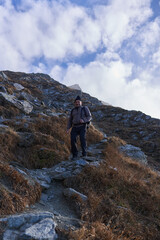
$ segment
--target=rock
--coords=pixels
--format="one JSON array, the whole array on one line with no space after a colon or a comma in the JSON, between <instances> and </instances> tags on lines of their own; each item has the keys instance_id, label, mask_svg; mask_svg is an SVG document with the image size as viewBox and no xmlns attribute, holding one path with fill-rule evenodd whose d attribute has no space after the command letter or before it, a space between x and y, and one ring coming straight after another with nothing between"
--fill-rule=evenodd
<instances>
[{"instance_id":1,"label":"rock","mask_svg":"<svg viewBox=\"0 0 160 240\"><path fill-rule=\"evenodd\" d=\"M76 84L69 86L69 88L77 90L82 91L81 86L80 88L79 84Z\"/></svg>"},{"instance_id":2,"label":"rock","mask_svg":"<svg viewBox=\"0 0 160 240\"><path fill-rule=\"evenodd\" d=\"M15 86L16 90L20 91L24 89L24 88L21 84L15 83L14 84L14 88Z\"/></svg>"},{"instance_id":3,"label":"rock","mask_svg":"<svg viewBox=\"0 0 160 240\"><path fill-rule=\"evenodd\" d=\"M33 226L30 227L25 230L25 235L32 238L40 240L44 240L46 239L53 240L57 238L57 235L55 231L55 224L53 220L49 218L45 218L47 219L42 220L38 223L33 225Z\"/></svg>"},{"instance_id":4,"label":"rock","mask_svg":"<svg viewBox=\"0 0 160 240\"><path fill-rule=\"evenodd\" d=\"M6 101L10 103L19 109L23 111L28 114L33 110L33 106L28 102L24 100L21 101L17 99L16 98L14 95L9 94L0 92L0 101L3 106L5 104L2 102Z\"/></svg>"},{"instance_id":5,"label":"rock","mask_svg":"<svg viewBox=\"0 0 160 240\"><path fill-rule=\"evenodd\" d=\"M65 196L69 198L74 197L75 196L79 198L83 201L87 201L88 197L87 199L87 196L71 188L67 188L63 191L64 195Z\"/></svg>"},{"instance_id":6,"label":"rock","mask_svg":"<svg viewBox=\"0 0 160 240\"><path fill-rule=\"evenodd\" d=\"M26 113L28 113L32 112L33 108L33 106L28 102L24 100L20 101L20 104L22 104L22 108L19 108L22 110Z\"/></svg>"},{"instance_id":7,"label":"rock","mask_svg":"<svg viewBox=\"0 0 160 240\"><path fill-rule=\"evenodd\" d=\"M26 168L27 173L39 183L42 188L42 192L43 191L49 188L50 186L51 181L51 177L49 176L48 175L48 170L43 169L31 170L27 170Z\"/></svg>"},{"instance_id":8,"label":"rock","mask_svg":"<svg viewBox=\"0 0 160 240\"><path fill-rule=\"evenodd\" d=\"M45 202L46 200L47 202L48 196L48 195L43 193L41 195L41 199L40 200Z\"/></svg>"},{"instance_id":9,"label":"rock","mask_svg":"<svg viewBox=\"0 0 160 240\"><path fill-rule=\"evenodd\" d=\"M3 236L3 240L18 240L19 232L17 231L12 230L9 230L5 231L5 232Z\"/></svg>"},{"instance_id":10,"label":"rock","mask_svg":"<svg viewBox=\"0 0 160 240\"><path fill-rule=\"evenodd\" d=\"M0 92L7 93L7 91L5 87L4 86L0 86Z\"/></svg>"},{"instance_id":11,"label":"rock","mask_svg":"<svg viewBox=\"0 0 160 240\"><path fill-rule=\"evenodd\" d=\"M5 129L9 129L10 128L6 125L2 124L0 124L0 129L3 129L1 130Z\"/></svg>"},{"instance_id":12,"label":"rock","mask_svg":"<svg viewBox=\"0 0 160 240\"><path fill-rule=\"evenodd\" d=\"M2 73L1 71L0 76L2 76L3 80L6 81L8 80L8 76L3 72Z\"/></svg>"},{"instance_id":13,"label":"rock","mask_svg":"<svg viewBox=\"0 0 160 240\"><path fill-rule=\"evenodd\" d=\"M99 167L100 166L100 162L96 161L98 162L92 162L91 161L90 166Z\"/></svg>"},{"instance_id":14,"label":"rock","mask_svg":"<svg viewBox=\"0 0 160 240\"><path fill-rule=\"evenodd\" d=\"M75 164L82 166L85 166L89 164L86 160L80 159L79 159L75 161Z\"/></svg>"},{"instance_id":15,"label":"rock","mask_svg":"<svg viewBox=\"0 0 160 240\"><path fill-rule=\"evenodd\" d=\"M38 212L36 213L22 214L10 216L5 218L0 218L0 222L6 222L6 226L5 231L3 235L3 240L9 240L14 239L12 240L26 239L30 239L31 237L38 240L43 239L48 239L52 240L56 239L55 227L56 225L54 221L54 217L53 213L47 212Z\"/></svg>"},{"instance_id":16,"label":"rock","mask_svg":"<svg viewBox=\"0 0 160 240\"><path fill-rule=\"evenodd\" d=\"M143 164L147 164L147 156L143 153L139 147L136 147L132 145L128 144L127 144L123 146L121 146L120 145L119 150L127 155L127 156L139 161L143 163Z\"/></svg>"}]
</instances>

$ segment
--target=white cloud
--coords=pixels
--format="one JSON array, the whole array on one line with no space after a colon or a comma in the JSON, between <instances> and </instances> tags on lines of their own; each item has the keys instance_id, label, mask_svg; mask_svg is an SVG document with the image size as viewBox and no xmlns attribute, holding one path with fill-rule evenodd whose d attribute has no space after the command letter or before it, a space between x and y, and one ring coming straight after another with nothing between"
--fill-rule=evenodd
<instances>
[{"instance_id":1,"label":"white cloud","mask_svg":"<svg viewBox=\"0 0 160 240\"><path fill-rule=\"evenodd\" d=\"M56 80L60 80L58 81L62 80L65 74L65 70L58 65L56 65L51 69L50 73L50 77L51 76Z\"/></svg>"},{"instance_id":2,"label":"white cloud","mask_svg":"<svg viewBox=\"0 0 160 240\"><path fill-rule=\"evenodd\" d=\"M147 23L142 29L141 27L141 31L137 33L137 37L135 38L136 46L136 50L142 57L146 57L149 53L154 53L154 51L157 51L157 46L159 46L160 42L159 43L160 35L160 18L156 18L154 21Z\"/></svg>"},{"instance_id":3,"label":"white cloud","mask_svg":"<svg viewBox=\"0 0 160 240\"><path fill-rule=\"evenodd\" d=\"M99 45L101 35L99 26L97 25L96 21L89 16L85 8L73 5L67 0L64 5L60 3L52 1L51 2L40 0L38 1L31 1L23 2L18 11L11 5L11 1L6 1L6 6L0 6L0 19L1 21L0 32L3 37L3 46L5 41L9 42L10 48L16 52L26 61L27 61L31 66L35 58L39 58L43 56L47 59L48 58L54 60L64 60L71 56L79 56L84 53L96 51ZM10 51L6 46L5 52ZM15 56L10 53L10 57L12 58ZM17 64L20 64L18 57L17 60ZM2 51L2 47L0 47L0 51ZM8 68L12 66L8 64ZM1 55L2 59L3 55Z\"/></svg>"},{"instance_id":4,"label":"white cloud","mask_svg":"<svg viewBox=\"0 0 160 240\"><path fill-rule=\"evenodd\" d=\"M32 0L22 1L15 9L11 0L4 0L4 4L0 6L0 68L5 69L30 72L32 71L50 73L53 78L62 82L69 86L78 82L83 90L98 98L114 105L123 107L127 109L136 109L160 117L159 106L160 94L159 73L158 67L160 62L160 17L153 20L148 19L152 16L151 0L131 0L127 1L121 0L94 0L92 6L92 1L88 0L90 8L86 8L75 4L68 0L47 1L43 0ZM79 64L72 63L82 56L87 56L88 53L95 53L95 59L83 67ZM132 56L132 60L128 59L124 61L123 55L128 56ZM61 67L60 63L68 64L67 69ZM131 51L137 54L135 60ZM133 68L135 76L132 78ZM156 81L152 81L155 77Z\"/></svg>"},{"instance_id":5,"label":"white cloud","mask_svg":"<svg viewBox=\"0 0 160 240\"><path fill-rule=\"evenodd\" d=\"M107 66L100 62L96 61L91 63L83 68L79 65L73 64L71 64L68 68L63 80L62 78L62 81L67 85L71 85L77 83L81 86L83 90L99 98L99 99L106 100L113 103L117 98L122 96L123 90L124 86L125 88L125 78L130 75L131 71L131 65L126 65L121 62L122 61L112 62L107 65Z\"/></svg>"},{"instance_id":6,"label":"white cloud","mask_svg":"<svg viewBox=\"0 0 160 240\"><path fill-rule=\"evenodd\" d=\"M123 0L112 0L114 1L110 1L110 5L106 6L102 5L103 6L96 6L95 9L95 14L98 22L102 30L102 36L103 42L107 48L112 49L116 49L120 47L123 41L129 38L134 34L136 29L140 26L151 16L152 12L150 8L150 1L146 0L138 1L140 0L135 0L125 1L125 6Z\"/></svg>"},{"instance_id":7,"label":"white cloud","mask_svg":"<svg viewBox=\"0 0 160 240\"><path fill-rule=\"evenodd\" d=\"M153 62L156 66L160 64L160 47L159 47L157 52L154 53L152 58Z\"/></svg>"},{"instance_id":8,"label":"white cloud","mask_svg":"<svg viewBox=\"0 0 160 240\"><path fill-rule=\"evenodd\" d=\"M132 74L132 64L126 64L121 60L116 61L112 61L107 65L97 61L89 64L83 68L82 66L75 64L70 64L65 74L61 75L61 81L68 86L73 84L78 83L84 92L87 92L94 96L98 97L99 99L104 101L110 103L115 106L120 106L126 109L143 111L145 113L154 117L160 118L159 106L160 96L160 88L156 88L156 86L151 86L147 81L147 71L144 75L146 76L143 81L142 79L134 79L130 81L125 80ZM63 69L59 68L59 72Z\"/></svg>"}]
</instances>

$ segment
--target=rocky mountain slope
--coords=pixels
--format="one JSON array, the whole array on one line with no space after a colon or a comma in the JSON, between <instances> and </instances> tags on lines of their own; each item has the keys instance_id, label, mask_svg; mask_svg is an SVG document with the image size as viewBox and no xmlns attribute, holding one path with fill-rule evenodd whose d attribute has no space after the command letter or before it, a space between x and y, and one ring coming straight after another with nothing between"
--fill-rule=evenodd
<instances>
[{"instance_id":1,"label":"rocky mountain slope","mask_svg":"<svg viewBox=\"0 0 160 240\"><path fill-rule=\"evenodd\" d=\"M15 236L14 240L18 239L19 234L25 239L49 239L50 234L46 232L46 238L42 237L37 238L33 233L36 228L42 227L47 224L53 230L58 223L58 228L65 228L69 225L72 228L82 225L80 219L71 207L62 196L62 191L68 196L77 196L78 191L87 193L82 189L75 186L74 182L81 181L77 179L72 180L87 167L98 167L101 162L105 157L101 155L105 148L104 144L114 145L120 152L124 152L126 157L130 157L135 160L146 164L154 170L160 171L160 120L152 118L140 112L134 111L128 111L121 108L105 105L99 100L79 90L69 88L44 74L28 74L24 73L7 71L0 71L0 144L1 148L0 159L0 213L2 217L2 221L0 221L0 232L3 239L9 239L9 236ZM66 133L66 126L67 120L70 110L73 106L73 101L78 94L82 94L83 104L89 107L93 116L93 123L88 132L88 143L90 147L89 156L85 159L79 159L74 163L69 161L70 151L69 137ZM14 214L26 210L27 208L30 215L20 215L16 221L17 226L11 226L15 220L13 215L13 218L5 218L6 214ZM87 195L78 195L78 199L81 199L78 208L80 210L84 200ZM52 230L52 239L57 239L57 234ZM58 212L54 222L52 218ZM147 173L145 177L150 175L155 176L151 173ZM66 187L61 183L66 180ZM113 160L117 150L114 149ZM70 219L66 220L68 211ZM73 188L73 194L70 187L76 188L77 192ZM41 212L37 217L37 212L44 210ZM35 229L28 229L35 225ZM65 190L68 186L71 191ZM29 206L33 204L31 209ZM21 220L24 224L20 224ZM115 239L111 237L107 239ZM98 144L101 143L101 148Z\"/></svg>"},{"instance_id":2,"label":"rocky mountain slope","mask_svg":"<svg viewBox=\"0 0 160 240\"><path fill-rule=\"evenodd\" d=\"M49 77L48 75L42 74L33 74L17 73L6 71L0 72L0 80L1 84L0 89L1 115L1 123L11 118L24 119L31 118L38 115L53 116L62 116L67 117L68 113L73 106L73 101L76 95L81 93L81 91L70 89ZM155 119L138 111L128 111L121 108L101 104L102 102L86 93L82 93L83 104L90 107L93 117L93 122L109 136L114 135L118 136L130 143L135 145L141 147L151 160L160 161L160 119Z\"/></svg>"}]
</instances>

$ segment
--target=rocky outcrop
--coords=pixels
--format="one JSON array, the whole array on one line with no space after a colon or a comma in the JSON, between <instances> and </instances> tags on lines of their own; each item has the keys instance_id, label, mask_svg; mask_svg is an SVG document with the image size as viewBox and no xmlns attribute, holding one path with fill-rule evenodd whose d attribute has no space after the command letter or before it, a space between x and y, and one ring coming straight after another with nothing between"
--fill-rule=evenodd
<instances>
[{"instance_id":1,"label":"rocky outcrop","mask_svg":"<svg viewBox=\"0 0 160 240\"><path fill-rule=\"evenodd\" d=\"M21 101L17 99L16 98L14 95L11 95L6 93L0 92L0 103L2 106L6 104L4 103L7 102L8 104L8 102L17 108L21 110L27 114L31 113L33 109L33 107L29 102L25 100L21 100Z\"/></svg>"},{"instance_id":2,"label":"rocky outcrop","mask_svg":"<svg viewBox=\"0 0 160 240\"><path fill-rule=\"evenodd\" d=\"M160 120L151 117L139 111L128 111L121 108L117 108L110 106L100 106L95 109L92 109L94 120L97 125L101 129L109 136L117 136L124 140L129 144L133 145L140 148L151 160L155 160L156 162L160 162L160 146L159 142L160 130Z\"/></svg>"},{"instance_id":3,"label":"rocky outcrop","mask_svg":"<svg viewBox=\"0 0 160 240\"><path fill-rule=\"evenodd\" d=\"M5 228L3 236L3 240L11 240L27 239L48 240L48 239L52 240L57 239L57 235L55 231L56 224L54 220L54 216L52 213L48 212L40 212L38 213L32 213L17 215L12 216L0 219L0 223L5 223Z\"/></svg>"},{"instance_id":4,"label":"rocky outcrop","mask_svg":"<svg viewBox=\"0 0 160 240\"><path fill-rule=\"evenodd\" d=\"M81 94L82 90L79 85L80 84L75 84L68 87L72 89L79 90Z\"/></svg>"},{"instance_id":5,"label":"rocky outcrop","mask_svg":"<svg viewBox=\"0 0 160 240\"><path fill-rule=\"evenodd\" d=\"M147 164L147 157L141 150L139 147L136 147L132 145L128 144L127 144L123 146L118 147L120 148L118 149L125 154L127 156L144 164Z\"/></svg>"}]
</instances>

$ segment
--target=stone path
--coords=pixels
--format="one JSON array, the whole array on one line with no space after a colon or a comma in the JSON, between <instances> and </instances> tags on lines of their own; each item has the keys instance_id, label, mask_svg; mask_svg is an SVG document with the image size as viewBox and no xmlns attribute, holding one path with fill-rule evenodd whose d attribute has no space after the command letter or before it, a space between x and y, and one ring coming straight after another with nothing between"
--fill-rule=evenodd
<instances>
[{"instance_id":1,"label":"stone path","mask_svg":"<svg viewBox=\"0 0 160 240\"><path fill-rule=\"evenodd\" d=\"M47 168L34 170L26 170L26 172L38 181L42 187L42 193L40 201L26 209L25 213L9 216L0 219L0 223L5 223L6 225L5 231L2 238L3 240L36 239L42 240L47 239L49 240L60 239L57 235L55 231L56 226L61 229L66 229L70 228L74 230L79 227L82 223L79 217L79 215L70 198L72 194L76 194L80 196L84 201L88 198L82 194L77 192L73 189L66 189L63 184L63 180L69 177L79 174L86 165L90 165L99 166L100 162L103 161L102 155L103 141L108 141L105 138L102 142L92 145L88 148L88 156L84 158L79 157L74 161L69 160L62 162L51 168ZM18 170L22 172L22 168Z\"/></svg>"}]
</instances>

